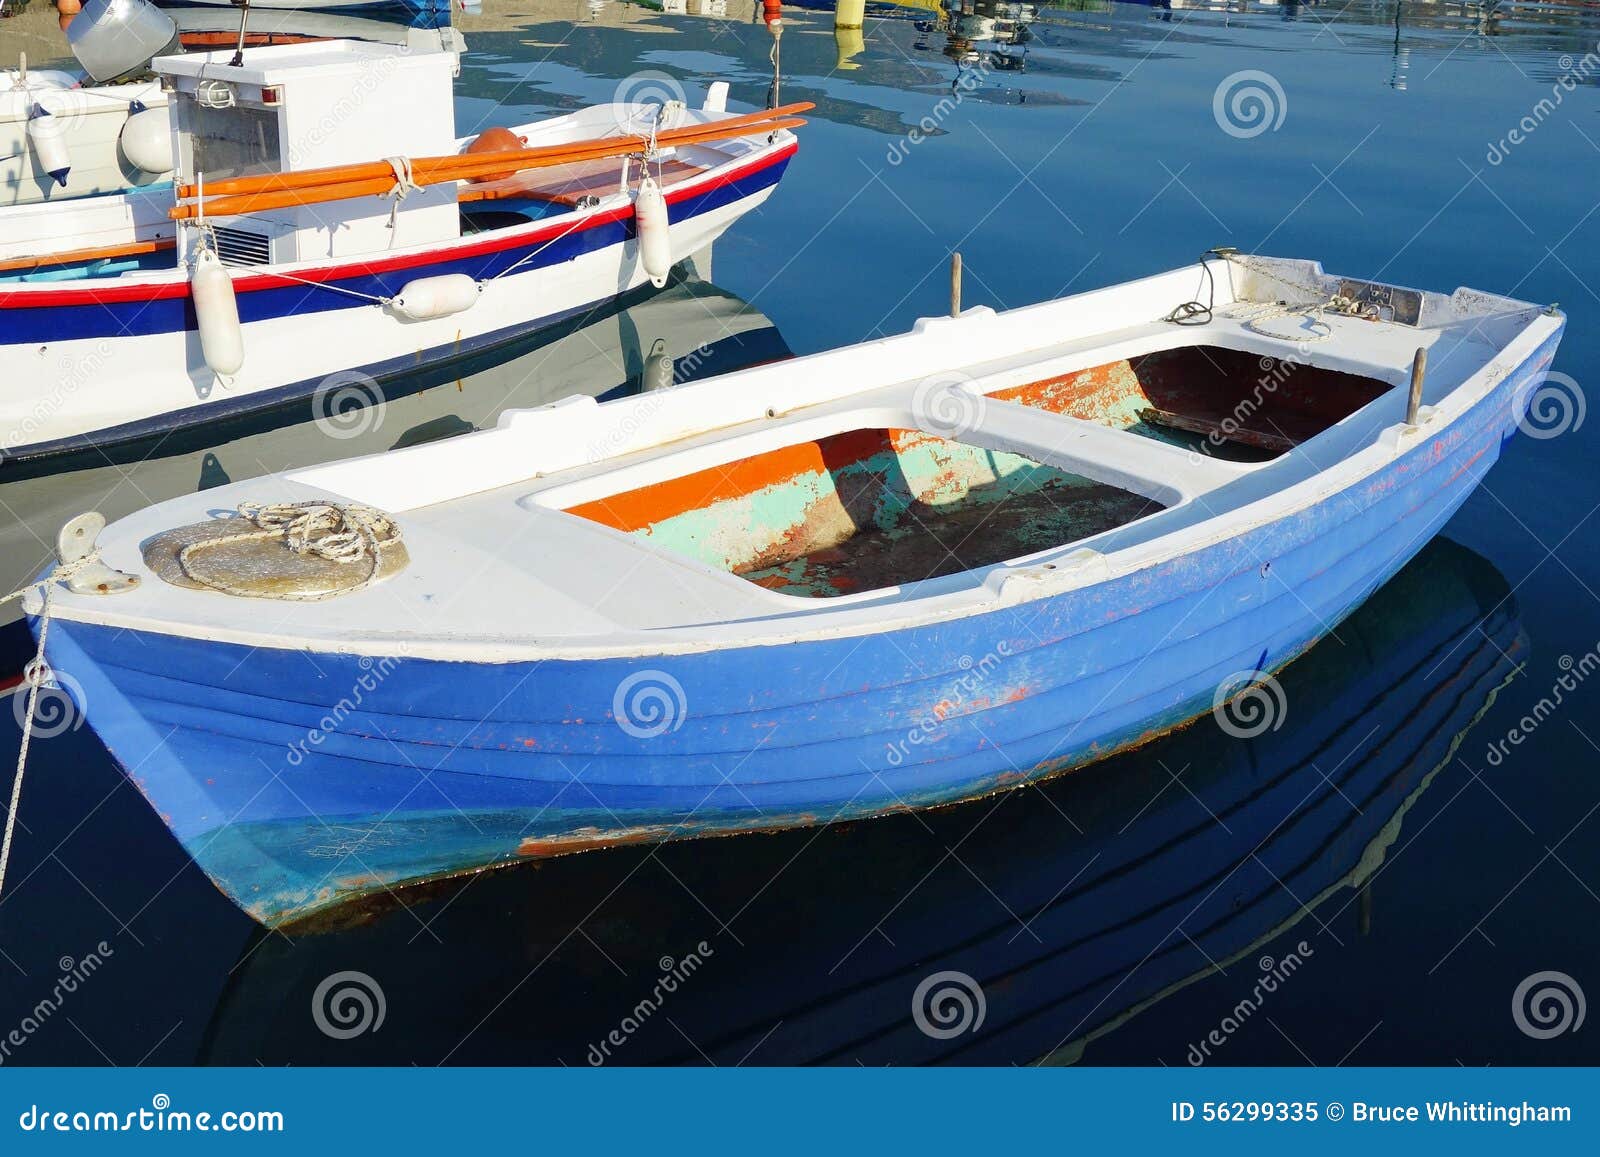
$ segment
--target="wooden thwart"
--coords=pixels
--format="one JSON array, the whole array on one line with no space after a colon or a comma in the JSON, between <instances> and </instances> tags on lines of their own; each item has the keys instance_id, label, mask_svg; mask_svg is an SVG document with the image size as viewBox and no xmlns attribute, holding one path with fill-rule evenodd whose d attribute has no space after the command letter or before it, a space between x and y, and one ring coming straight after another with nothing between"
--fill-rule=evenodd
<instances>
[{"instance_id":1,"label":"wooden thwart","mask_svg":"<svg viewBox=\"0 0 1600 1157\"><path fill-rule=\"evenodd\" d=\"M80 249L56 253L16 258L0 261L0 272L11 272L41 269L99 260L143 255L175 248L175 242L172 238L158 240Z\"/></svg>"},{"instance_id":2,"label":"wooden thwart","mask_svg":"<svg viewBox=\"0 0 1600 1157\"><path fill-rule=\"evenodd\" d=\"M1188 416L1147 406L1138 412L1139 419L1148 424L1200 434L1222 441L1230 441L1276 453L1283 453L1293 449L1297 444L1295 440L1279 434L1245 428L1236 424L1230 430L1222 423L1207 419Z\"/></svg>"},{"instance_id":3,"label":"wooden thwart","mask_svg":"<svg viewBox=\"0 0 1600 1157\"><path fill-rule=\"evenodd\" d=\"M603 196L618 191L622 165L620 159L611 158L563 166L559 169L524 172L491 182L462 185L457 200L463 203L525 197L573 206L585 195ZM650 163L648 171L664 189L693 178L707 170L703 167L671 159L660 164Z\"/></svg>"}]
</instances>

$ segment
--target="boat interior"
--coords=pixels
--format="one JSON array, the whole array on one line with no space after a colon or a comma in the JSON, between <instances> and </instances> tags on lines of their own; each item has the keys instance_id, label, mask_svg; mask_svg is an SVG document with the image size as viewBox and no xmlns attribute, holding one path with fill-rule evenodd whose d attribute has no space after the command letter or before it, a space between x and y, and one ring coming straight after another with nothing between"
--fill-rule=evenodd
<instances>
[{"instance_id":1,"label":"boat interior","mask_svg":"<svg viewBox=\"0 0 1600 1157\"><path fill-rule=\"evenodd\" d=\"M419 653L456 654L459 639L496 655L633 653L642 638L697 647L710 637L782 641L810 631L880 630L888 606L907 623L1090 584L1233 534L1348 484L1455 420L1495 376L1529 357L1546 328L1540 307L1470 292L1426 296L1404 322L1291 309L1263 322L1263 307L1327 296L1340 284L1311 263L1252 258L1255 282L1238 277L1205 326L1174 325L1164 317L1194 289L1191 270L999 315L982 308L918 323L915 332L602 404L583 396L504 414L496 428L472 436L242 483L131 520L118 536L130 546L239 501L309 500L365 503L399 519L413 560L410 580L300 609L296 620L306 640L394 630L395 600L427 605L428 637L408 637ZM152 582L139 602L152 621L203 622L229 639L254 640L228 601ZM1406 423L1411 364L1419 347L1429 355L1417 423ZM436 597L470 578L478 598ZM1278 269L1310 287L1298 290L1267 278ZM516 633L507 637L503 607L518 607ZM596 590L596 572L618 577Z\"/></svg>"},{"instance_id":2,"label":"boat interior","mask_svg":"<svg viewBox=\"0 0 1600 1157\"><path fill-rule=\"evenodd\" d=\"M1371 377L1214 345L1194 344L1128 357L970 397L974 431L1009 405L1071 419L1068 429L1082 443L1085 425L1104 430L1105 459L1136 473L1141 467L1129 443L1148 442L1142 483L1109 475L1081 457L1028 451L998 431L986 446L917 426L878 426L839 430L563 508L568 512L783 594L832 598L949 575L1080 542L1175 505L1197 487L1204 461L1187 462L1190 485L1174 490L1173 457L1214 461L1223 469L1213 480L1238 476L1229 465L1267 463L1349 417L1394 387ZM954 395L932 405L962 404Z\"/></svg>"}]
</instances>

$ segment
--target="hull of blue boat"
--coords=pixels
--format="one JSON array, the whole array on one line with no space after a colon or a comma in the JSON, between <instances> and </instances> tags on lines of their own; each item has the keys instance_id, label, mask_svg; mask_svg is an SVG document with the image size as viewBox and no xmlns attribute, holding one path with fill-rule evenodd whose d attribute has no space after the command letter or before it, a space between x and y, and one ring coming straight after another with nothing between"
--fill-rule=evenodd
<instances>
[{"instance_id":1,"label":"hull of blue boat","mask_svg":"<svg viewBox=\"0 0 1600 1157\"><path fill-rule=\"evenodd\" d=\"M1559 331L1470 413L1360 484L1267 526L1152 569L1066 595L959 620L861 637L633 659L491 664L396 660L249 648L59 622L50 633L51 662L78 680L94 728L196 860L246 911L267 923L287 922L359 893L534 856L611 844L788 827L954 802L1101 758L1210 711L1218 685L1241 672L1278 669L1335 626L1433 537L1491 467L1559 338ZM662 690L666 725L655 735L615 718L617 689L629 681Z\"/></svg>"}]
</instances>

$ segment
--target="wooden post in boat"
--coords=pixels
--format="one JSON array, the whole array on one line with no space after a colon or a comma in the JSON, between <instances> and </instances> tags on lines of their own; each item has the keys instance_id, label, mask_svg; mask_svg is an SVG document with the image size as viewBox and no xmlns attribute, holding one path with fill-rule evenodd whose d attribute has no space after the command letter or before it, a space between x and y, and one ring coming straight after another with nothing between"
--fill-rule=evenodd
<instances>
[{"instance_id":1,"label":"wooden post in boat","mask_svg":"<svg viewBox=\"0 0 1600 1157\"><path fill-rule=\"evenodd\" d=\"M950 287L950 317L959 318L961 311L962 270L962 260L960 252L952 252L951 262Z\"/></svg>"},{"instance_id":2,"label":"wooden post in boat","mask_svg":"<svg viewBox=\"0 0 1600 1157\"><path fill-rule=\"evenodd\" d=\"M1419 347L1415 353L1412 365L1405 424L1409 426L1416 424L1421 402L1422 390L1427 358L1426 347Z\"/></svg>"}]
</instances>

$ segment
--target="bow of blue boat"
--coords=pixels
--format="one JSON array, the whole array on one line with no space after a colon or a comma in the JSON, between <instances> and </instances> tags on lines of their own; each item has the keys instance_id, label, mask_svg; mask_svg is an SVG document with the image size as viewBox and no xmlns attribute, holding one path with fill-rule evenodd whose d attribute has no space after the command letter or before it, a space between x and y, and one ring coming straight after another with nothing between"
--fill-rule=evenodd
<instances>
[{"instance_id":1,"label":"bow of blue boat","mask_svg":"<svg viewBox=\"0 0 1600 1157\"><path fill-rule=\"evenodd\" d=\"M1030 308L923 321L909 334L602 405L585 398L506 415L495 431L227 487L156 506L110 527L99 539L103 561L141 581L129 594L55 592L47 655L80 695L90 722L196 860L240 905L268 924L298 919L352 895L538 856L623 842L789 827L953 802L1085 763L1186 722L1257 683L1320 639L1428 541L1471 492L1517 427L1559 341L1564 319L1549 309L1475 292L1422 293L1327 275L1316 263L1219 255L1199 266ZM330 598L284 601L281 587L225 539L262 530L254 503L381 511L401 533L350 560L322 565ZM203 563L183 543L219 542Z\"/></svg>"}]
</instances>

